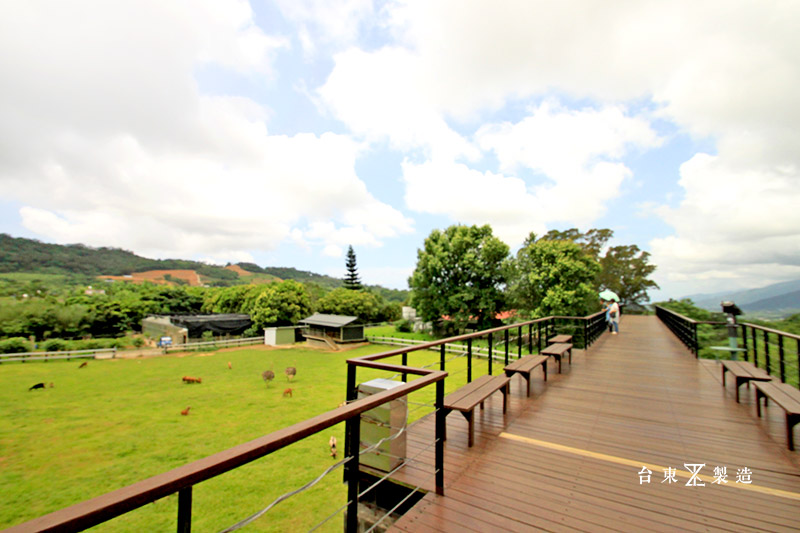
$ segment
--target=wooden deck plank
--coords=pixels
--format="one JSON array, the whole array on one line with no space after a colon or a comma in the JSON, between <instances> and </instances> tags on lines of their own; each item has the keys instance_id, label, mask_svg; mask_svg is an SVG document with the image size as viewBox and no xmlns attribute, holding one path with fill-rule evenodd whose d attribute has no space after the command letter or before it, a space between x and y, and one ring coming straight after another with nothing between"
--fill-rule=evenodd
<instances>
[{"instance_id":1,"label":"wooden deck plank","mask_svg":"<svg viewBox=\"0 0 800 533\"><path fill-rule=\"evenodd\" d=\"M754 389L741 388L740 404L736 403L732 388L722 388L720 365L713 361L697 361L655 317L625 316L620 335L603 337L587 352L575 350L572 364L561 374L548 373L548 381L533 380L531 398L524 397L525 380L513 380L508 413L502 417L502 398L491 397L475 416L476 445L470 450L466 445L467 421L448 416L448 439L445 445L445 497L429 494L396 523L397 531L414 531L413 524L428 531L512 530L581 531L615 530L692 531L797 531L800 512L800 463L797 452L786 451L783 412L770 406L761 421L755 416ZM685 470L684 463L707 464L701 474L712 478L714 466L726 466L729 484L733 486L737 468L748 467L752 472L752 483L764 492L710 484L703 487L686 487L686 477L673 484L662 484L663 471L653 471L651 484L639 485L638 470L631 462ZM432 442L433 416L418 423L409 442L409 453ZM432 475L433 450L421 455L418 466L395 476L406 481Z\"/></svg>"}]
</instances>

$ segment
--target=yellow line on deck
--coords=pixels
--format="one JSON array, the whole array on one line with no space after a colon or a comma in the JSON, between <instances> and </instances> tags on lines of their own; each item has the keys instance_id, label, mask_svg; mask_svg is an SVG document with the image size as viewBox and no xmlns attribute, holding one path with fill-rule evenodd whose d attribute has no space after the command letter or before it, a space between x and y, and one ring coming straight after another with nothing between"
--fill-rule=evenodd
<instances>
[{"instance_id":1,"label":"yellow line on deck","mask_svg":"<svg viewBox=\"0 0 800 533\"><path fill-rule=\"evenodd\" d=\"M554 450L613 463L640 468L645 467L654 473L667 471L667 467L605 454L525 437L509 433L502 432L499 437ZM800 493L781 490L752 484L738 483L730 481L726 484L717 483L720 485L794 500L800 500ZM686 470L675 469L675 476L689 479L695 475ZM715 477L699 474L694 477L700 481L713 484Z\"/></svg>"}]
</instances>

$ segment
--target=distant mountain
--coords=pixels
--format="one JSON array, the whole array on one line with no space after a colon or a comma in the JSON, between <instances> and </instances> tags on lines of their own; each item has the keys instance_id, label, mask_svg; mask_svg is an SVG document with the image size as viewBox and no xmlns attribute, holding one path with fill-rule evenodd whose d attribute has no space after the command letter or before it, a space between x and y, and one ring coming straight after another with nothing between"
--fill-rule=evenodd
<instances>
[{"instance_id":1,"label":"distant mountain","mask_svg":"<svg viewBox=\"0 0 800 533\"><path fill-rule=\"evenodd\" d=\"M800 280L793 280L774 284L757 289L706 294L697 294L686 296L699 307L713 311L720 311L720 301L734 301L745 313L765 313L787 316L794 313L800 312Z\"/></svg>"}]
</instances>

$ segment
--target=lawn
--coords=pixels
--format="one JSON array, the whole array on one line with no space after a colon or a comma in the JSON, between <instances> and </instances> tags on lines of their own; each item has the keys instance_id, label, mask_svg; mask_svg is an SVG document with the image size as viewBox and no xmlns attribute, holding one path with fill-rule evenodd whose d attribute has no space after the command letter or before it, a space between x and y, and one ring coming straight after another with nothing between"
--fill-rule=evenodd
<instances>
[{"instance_id":1,"label":"lawn","mask_svg":"<svg viewBox=\"0 0 800 533\"><path fill-rule=\"evenodd\" d=\"M0 487L0 528L7 527L130 484L256 438L334 408L345 398L346 358L387 350L386 346L369 346L338 353L303 348L277 349L258 347L188 355L137 359L93 360L83 369L79 362L9 363L0 365ZM345 428L341 424L262 459L193 487L193 530L218 531L263 508L275 498L310 481L335 461L328 454L328 439L334 434L343 449ZM310 490L281 504L247 528L251 531L305 531L344 504L346 492L339 469ZM173 531L177 512L176 494L94 528L95 531ZM433 403L433 386L411 396L410 420L419 418L431 410L416 403ZM465 357L448 363L448 392L465 383ZM439 355L433 351L411 354L409 363L416 366L435 364ZM359 369L358 382L389 375L375 370ZM323 525L322 531L342 531L342 514ZM297 377L289 384L283 371L288 365L297 367ZM260 374L271 367L276 379L267 387ZM183 384L183 375L202 377L202 384ZM54 383L54 388L28 391L37 382ZM474 378L486 372L484 360L473 371ZM284 388L292 386L292 398L282 397ZM188 417L179 413L191 405Z\"/></svg>"}]
</instances>

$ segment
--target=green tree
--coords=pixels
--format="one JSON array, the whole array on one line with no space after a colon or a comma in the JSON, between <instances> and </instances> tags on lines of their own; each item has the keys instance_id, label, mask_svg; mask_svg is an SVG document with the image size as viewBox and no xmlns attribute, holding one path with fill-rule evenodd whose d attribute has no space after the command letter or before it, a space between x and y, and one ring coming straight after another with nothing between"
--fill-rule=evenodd
<instances>
[{"instance_id":1,"label":"green tree","mask_svg":"<svg viewBox=\"0 0 800 533\"><path fill-rule=\"evenodd\" d=\"M357 316L365 321L374 321L379 320L384 304L381 298L377 295L365 290L352 290L345 288L338 288L329 292L318 300L316 306L317 311L323 313L336 314L350 316Z\"/></svg>"},{"instance_id":2,"label":"green tree","mask_svg":"<svg viewBox=\"0 0 800 533\"><path fill-rule=\"evenodd\" d=\"M259 329L268 326L277 326L294 324L311 314L311 305L309 296L303 284L293 280L287 280L268 285L255 301L251 314L252 321Z\"/></svg>"},{"instance_id":3,"label":"green tree","mask_svg":"<svg viewBox=\"0 0 800 533\"><path fill-rule=\"evenodd\" d=\"M611 247L600 260L602 271L598 277L598 285L616 292L622 304L641 304L649 301L648 290L660 288L656 282L647 278L657 269L655 265L649 264L650 253L641 250L635 245Z\"/></svg>"},{"instance_id":4,"label":"green tree","mask_svg":"<svg viewBox=\"0 0 800 533\"><path fill-rule=\"evenodd\" d=\"M509 293L512 300L519 310L534 317L542 317L552 315L574 315L583 316L597 307L594 280L601 270L598 261L584 251L580 245L571 241L543 239L536 240L535 234L531 233L511 263L509 270Z\"/></svg>"},{"instance_id":5,"label":"green tree","mask_svg":"<svg viewBox=\"0 0 800 533\"><path fill-rule=\"evenodd\" d=\"M551 230L541 238L541 240L558 241L571 241L576 243L582 248L584 252L598 260L600 253L605 245L613 236L613 231L609 229L591 229L585 233L580 232L576 227L565 231Z\"/></svg>"},{"instance_id":6,"label":"green tree","mask_svg":"<svg viewBox=\"0 0 800 533\"><path fill-rule=\"evenodd\" d=\"M498 311L502 310L504 299L503 287L506 281L506 272L504 266L509 254L509 247L493 235L490 225L478 226L453 225L444 230L434 230L424 242L424 248L419 251L416 267L408 282L412 290L411 301L420 317L425 321L437 322L445 315L449 316L457 330L463 329L472 318L477 319L479 328L488 327Z\"/></svg>"},{"instance_id":7,"label":"green tree","mask_svg":"<svg viewBox=\"0 0 800 533\"><path fill-rule=\"evenodd\" d=\"M357 269L356 256L352 246L348 246L346 263L347 273L343 281L345 288L352 290L361 290L362 286Z\"/></svg>"}]
</instances>

